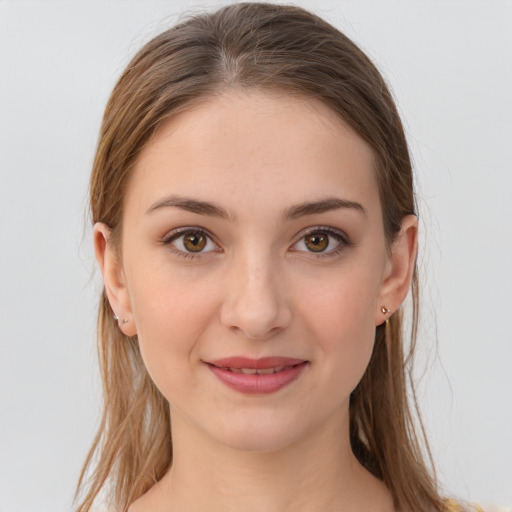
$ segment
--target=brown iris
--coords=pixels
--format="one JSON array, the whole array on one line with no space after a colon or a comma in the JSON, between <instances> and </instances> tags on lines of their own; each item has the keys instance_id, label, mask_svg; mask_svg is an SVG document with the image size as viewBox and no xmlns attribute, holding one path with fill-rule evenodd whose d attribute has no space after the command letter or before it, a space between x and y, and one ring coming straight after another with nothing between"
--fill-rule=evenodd
<instances>
[{"instance_id":1,"label":"brown iris","mask_svg":"<svg viewBox=\"0 0 512 512\"><path fill-rule=\"evenodd\" d=\"M199 232L190 232L186 234L185 233L183 241L184 246L188 251L193 252L198 252L202 251L205 247L207 242L206 236Z\"/></svg>"},{"instance_id":2,"label":"brown iris","mask_svg":"<svg viewBox=\"0 0 512 512\"><path fill-rule=\"evenodd\" d=\"M315 233L306 236L304 240L307 247L310 251L315 252L322 252L328 247L329 243L329 238L327 234L323 233Z\"/></svg>"}]
</instances>

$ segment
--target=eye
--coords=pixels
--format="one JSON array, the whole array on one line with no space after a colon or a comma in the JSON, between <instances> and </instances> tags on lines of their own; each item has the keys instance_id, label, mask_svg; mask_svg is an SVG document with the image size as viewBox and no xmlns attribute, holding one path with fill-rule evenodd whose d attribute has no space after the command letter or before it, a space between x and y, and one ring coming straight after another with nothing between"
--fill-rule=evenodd
<instances>
[{"instance_id":1,"label":"eye","mask_svg":"<svg viewBox=\"0 0 512 512\"><path fill-rule=\"evenodd\" d=\"M312 252L323 252L329 247L330 243L329 239L329 235L322 233L316 233L305 236L303 240L306 248Z\"/></svg>"},{"instance_id":2,"label":"eye","mask_svg":"<svg viewBox=\"0 0 512 512\"><path fill-rule=\"evenodd\" d=\"M169 245L179 253L185 253L182 255L191 255L199 253L209 252L218 250L218 246L211 239L206 232L200 229L190 228L181 229L170 234L163 242L165 245Z\"/></svg>"},{"instance_id":3,"label":"eye","mask_svg":"<svg viewBox=\"0 0 512 512\"><path fill-rule=\"evenodd\" d=\"M348 238L341 232L332 228L324 227L315 227L302 234L302 238L292 246L292 250L319 254L322 253L326 255L335 254L349 244Z\"/></svg>"}]
</instances>

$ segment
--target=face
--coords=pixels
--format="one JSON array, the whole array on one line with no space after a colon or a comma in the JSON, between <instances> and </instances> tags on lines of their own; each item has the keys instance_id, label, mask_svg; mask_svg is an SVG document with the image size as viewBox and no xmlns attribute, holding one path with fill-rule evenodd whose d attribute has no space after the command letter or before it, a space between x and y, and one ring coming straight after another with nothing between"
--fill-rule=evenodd
<instances>
[{"instance_id":1,"label":"face","mask_svg":"<svg viewBox=\"0 0 512 512\"><path fill-rule=\"evenodd\" d=\"M125 197L120 262L108 247L100 258L113 311L129 320L121 327L127 335L137 334L143 359L154 382L170 403L172 422L179 421L212 440L243 450L277 450L307 436L329 421L346 421L349 397L367 367L373 346L376 325L383 322L382 305L395 310L401 298L396 292L397 272L407 282L407 271L398 269L385 244L380 203L371 148L321 102L268 94L232 92L199 104L163 125L140 154ZM97 241L105 237L104 227L96 226ZM411 259L411 242L402 260Z\"/></svg>"}]
</instances>

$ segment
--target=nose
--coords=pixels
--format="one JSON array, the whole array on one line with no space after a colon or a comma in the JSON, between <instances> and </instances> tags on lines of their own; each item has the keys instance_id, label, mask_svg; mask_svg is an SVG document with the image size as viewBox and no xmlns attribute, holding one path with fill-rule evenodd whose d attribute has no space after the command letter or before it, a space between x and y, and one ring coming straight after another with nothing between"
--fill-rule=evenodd
<instances>
[{"instance_id":1,"label":"nose","mask_svg":"<svg viewBox=\"0 0 512 512\"><path fill-rule=\"evenodd\" d=\"M290 306L284 286L285 281L276 264L272 262L270 258L266 260L253 258L244 260L233 265L226 283L226 291L221 310L221 323L229 329L243 334L247 339L256 340L267 340L288 327L292 317Z\"/></svg>"}]
</instances>

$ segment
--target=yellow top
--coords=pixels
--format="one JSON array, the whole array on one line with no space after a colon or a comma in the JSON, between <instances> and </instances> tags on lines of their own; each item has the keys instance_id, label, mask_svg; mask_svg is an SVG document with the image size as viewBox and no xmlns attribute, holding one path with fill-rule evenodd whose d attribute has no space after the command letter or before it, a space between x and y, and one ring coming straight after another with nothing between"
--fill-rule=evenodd
<instances>
[{"instance_id":1,"label":"yellow top","mask_svg":"<svg viewBox=\"0 0 512 512\"><path fill-rule=\"evenodd\" d=\"M479 505L473 504L466 504L464 505L454 500L446 500L447 510L449 512L485 512Z\"/></svg>"},{"instance_id":2,"label":"yellow top","mask_svg":"<svg viewBox=\"0 0 512 512\"><path fill-rule=\"evenodd\" d=\"M512 512L512 508L505 507L491 506L483 508L479 505L472 503L464 503L450 499L445 500L446 506L446 512Z\"/></svg>"}]
</instances>

